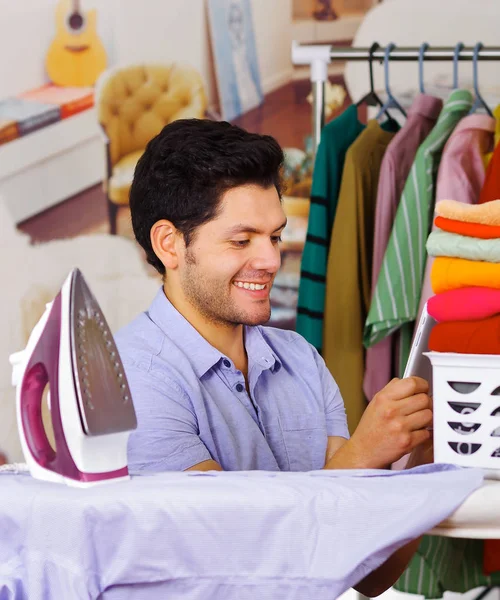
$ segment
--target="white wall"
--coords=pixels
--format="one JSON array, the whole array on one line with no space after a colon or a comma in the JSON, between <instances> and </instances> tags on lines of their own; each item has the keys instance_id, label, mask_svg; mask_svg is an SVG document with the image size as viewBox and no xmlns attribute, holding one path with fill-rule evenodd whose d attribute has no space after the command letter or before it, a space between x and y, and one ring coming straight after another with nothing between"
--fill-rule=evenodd
<instances>
[{"instance_id":1,"label":"white wall","mask_svg":"<svg viewBox=\"0 0 500 600\"><path fill-rule=\"evenodd\" d=\"M498 25L500 21L500 0L482 0L476 3L469 0L386 0L368 13L358 30L354 42L355 46L368 47L376 40L382 45L392 41L400 46L418 46L425 41L434 46L454 46L460 41L471 47L480 41L486 46L498 46ZM391 88L395 96L404 102L404 95L411 99L418 91L418 63L394 62L390 66L390 78ZM453 66L451 62L425 62L424 68L425 91L447 97L452 81ZM492 108L500 101L500 63L482 61L479 65L479 89ZM369 85L367 65L363 62L349 62L346 71L346 82L352 98L356 100L366 93ZM459 83L461 87L472 88L472 62L459 62ZM380 90L384 89L383 65L374 64L376 88Z\"/></svg>"},{"instance_id":2,"label":"white wall","mask_svg":"<svg viewBox=\"0 0 500 600\"><path fill-rule=\"evenodd\" d=\"M98 8L99 33L107 49L110 63L120 63L147 60L186 62L198 69L206 80L211 103L216 97L215 82L211 64L208 26L207 22L205 0L82 0L83 8ZM0 0L0 98L45 84L44 58L54 32L54 9L58 0ZM261 77L264 91L268 92L291 80L293 71L290 59L292 0L251 0Z\"/></svg>"}]
</instances>

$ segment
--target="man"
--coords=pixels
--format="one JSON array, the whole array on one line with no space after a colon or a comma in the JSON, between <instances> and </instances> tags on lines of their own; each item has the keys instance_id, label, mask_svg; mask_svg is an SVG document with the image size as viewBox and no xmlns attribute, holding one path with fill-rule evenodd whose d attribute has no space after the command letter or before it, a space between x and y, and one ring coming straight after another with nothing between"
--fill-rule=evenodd
<instances>
[{"instance_id":1,"label":"man","mask_svg":"<svg viewBox=\"0 0 500 600\"><path fill-rule=\"evenodd\" d=\"M417 454L429 440L432 417L427 383L420 379L394 380L372 399L355 433L349 438L341 393L317 352L297 333L261 326L270 319L270 290L280 265L280 237L287 223L281 203L280 171L283 160L282 150L272 137L248 133L227 123L198 120L179 120L167 126L147 147L137 166L129 200L135 237L145 251L147 259L163 276L163 285L150 308L117 335L118 347L126 370L138 418L138 427L129 440L129 463L131 470L306 470L350 468L384 468L415 448ZM379 594L395 582L418 546L418 539L393 555L390 560L360 583L357 590L368 595ZM421 459L413 454L412 465Z\"/></svg>"}]
</instances>

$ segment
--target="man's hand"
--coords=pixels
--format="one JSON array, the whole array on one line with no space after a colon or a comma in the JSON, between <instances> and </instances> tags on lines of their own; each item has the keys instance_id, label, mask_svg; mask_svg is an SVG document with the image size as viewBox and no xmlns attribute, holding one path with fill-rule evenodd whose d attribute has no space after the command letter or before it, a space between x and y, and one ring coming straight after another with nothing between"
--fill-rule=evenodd
<instances>
[{"instance_id":1,"label":"man's hand","mask_svg":"<svg viewBox=\"0 0 500 600\"><path fill-rule=\"evenodd\" d=\"M431 433L427 428L432 425L432 402L428 395L428 382L418 377L412 377L405 379L394 379L378 393L374 397L367 407L357 428L350 440L345 443L325 465L326 469L349 468L385 468L431 438Z\"/></svg>"}]
</instances>

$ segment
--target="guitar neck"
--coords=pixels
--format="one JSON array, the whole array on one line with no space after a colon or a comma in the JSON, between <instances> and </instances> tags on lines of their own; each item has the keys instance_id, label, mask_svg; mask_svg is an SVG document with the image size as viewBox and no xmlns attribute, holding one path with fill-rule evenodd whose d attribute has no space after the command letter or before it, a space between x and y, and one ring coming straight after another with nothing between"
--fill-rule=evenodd
<instances>
[{"instance_id":1,"label":"guitar neck","mask_svg":"<svg viewBox=\"0 0 500 600\"><path fill-rule=\"evenodd\" d=\"M80 0L72 0L72 3L73 13L76 13L81 14L80 4Z\"/></svg>"}]
</instances>

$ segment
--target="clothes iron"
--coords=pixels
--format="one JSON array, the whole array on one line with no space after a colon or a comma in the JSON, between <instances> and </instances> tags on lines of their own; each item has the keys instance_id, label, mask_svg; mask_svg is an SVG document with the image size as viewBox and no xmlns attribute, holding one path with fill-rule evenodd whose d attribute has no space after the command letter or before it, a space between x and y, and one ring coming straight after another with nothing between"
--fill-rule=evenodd
<instances>
[{"instance_id":1,"label":"clothes iron","mask_svg":"<svg viewBox=\"0 0 500 600\"><path fill-rule=\"evenodd\" d=\"M130 391L120 357L111 332L97 302L79 270L75 268L68 276L56 298L48 305L44 314L31 333L26 349L11 356L10 361L13 367L13 383L16 387L17 418L21 444L26 462L33 477L81 487L129 478L127 463L127 446L129 434L138 425ZM50 443L42 418L42 398L48 383L50 397L46 400L49 406L55 449Z\"/></svg>"}]
</instances>

